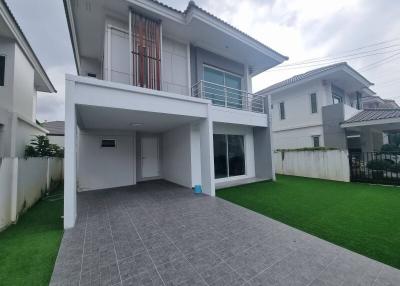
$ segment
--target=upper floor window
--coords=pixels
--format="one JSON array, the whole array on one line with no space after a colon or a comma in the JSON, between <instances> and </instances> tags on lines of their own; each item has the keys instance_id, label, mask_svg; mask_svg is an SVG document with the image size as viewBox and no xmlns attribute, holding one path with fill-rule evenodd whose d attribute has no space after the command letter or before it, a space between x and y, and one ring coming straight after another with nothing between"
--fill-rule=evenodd
<instances>
[{"instance_id":1,"label":"upper floor window","mask_svg":"<svg viewBox=\"0 0 400 286\"><path fill-rule=\"evenodd\" d=\"M316 93L312 93L313 94L310 94L311 110L312 113L317 113L317 100Z\"/></svg>"},{"instance_id":2,"label":"upper floor window","mask_svg":"<svg viewBox=\"0 0 400 286\"><path fill-rule=\"evenodd\" d=\"M0 86L4 86L5 74L5 56L0 56Z\"/></svg>"},{"instance_id":3,"label":"upper floor window","mask_svg":"<svg viewBox=\"0 0 400 286\"><path fill-rule=\"evenodd\" d=\"M312 136L313 146L314 147L320 147L320 136L318 135L314 136Z\"/></svg>"},{"instance_id":4,"label":"upper floor window","mask_svg":"<svg viewBox=\"0 0 400 286\"><path fill-rule=\"evenodd\" d=\"M362 96L360 92L357 92L356 95L356 108L359 110L363 109L362 108L361 98Z\"/></svg>"},{"instance_id":5,"label":"upper floor window","mask_svg":"<svg viewBox=\"0 0 400 286\"><path fill-rule=\"evenodd\" d=\"M205 97L211 99L214 105L225 106L232 108L242 109L243 105L243 99L241 90L242 86L242 78L239 76L232 73L205 65L203 70L204 74L204 89Z\"/></svg>"},{"instance_id":6,"label":"upper floor window","mask_svg":"<svg viewBox=\"0 0 400 286\"><path fill-rule=\"evenodd\" d=\"M344 91L341 89L333 85L331 86L332 90L332 96L333 104L342 103L344 98Z\"/></svg>"},{"instance_id":7,"label":"upper floor window","mask_svg":"<svg viewBox=\"0 0 400 286\"><path fill-rule=\"evenodd\" d=\"M282 120L286 119L285 118L285 107L284 102L280 102L279 106L280 118Z\"/></svg>"},{"instance_id":8,"label":"upper floor window","mask_svg":"<svg viewBox=\"0 0 400 286\"><path fill-rule=\"evenodd\" d=\"M144 16L131 12L132 48L132 81L133 85L152 89L161 90L161 82L160 78L161 72L161 44L160 22L152 20Z\"/></svg>"}]
</instances>

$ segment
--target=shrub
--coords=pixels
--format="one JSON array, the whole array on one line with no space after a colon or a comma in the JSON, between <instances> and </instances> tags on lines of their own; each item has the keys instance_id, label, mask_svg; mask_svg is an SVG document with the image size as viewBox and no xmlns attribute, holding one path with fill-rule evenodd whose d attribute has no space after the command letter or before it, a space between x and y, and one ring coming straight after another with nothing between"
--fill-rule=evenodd
<instances>
[{"instance_id":1,"label":"shrub","mask_svg":"<svg viewBox=\"0 0 400 286\"><path fill-rule=\"evenodd\" d=\"M393 163L387 160L383 160L376 159L369 161L367 164L367 168L368 168L372 170L389 170L393 167Z\"/></svg>"},{"instance_id":2,"label":"shrub","mask_svg":"<svg viewBox=\"0 0 400 286\"><path fill-rule=\"evenodd\" d=\"M381 152L400 152L400 148L397 146L393 144L383 144L381 148Z\"/></svg>"}]
</instances>

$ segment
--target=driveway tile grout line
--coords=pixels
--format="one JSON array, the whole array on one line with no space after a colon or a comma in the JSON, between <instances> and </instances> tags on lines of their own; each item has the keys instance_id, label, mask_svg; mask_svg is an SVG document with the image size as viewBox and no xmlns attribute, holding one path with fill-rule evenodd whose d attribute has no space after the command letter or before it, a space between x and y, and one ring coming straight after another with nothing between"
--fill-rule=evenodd
<instances>
[{"instance_id":1,"label":"driveway tile grout line","mask_svg":"<svg viewBox=\"0 0 400 286\"><path fill-rule=\"evenodd\" d=\"M119 279L122 285L122 280L119 266L118 261L118 257L116 252L114 236L112 230L110 217L109 210L107 203L106 203L104 199L104 201L108 220L109 230L112 238L114 251L115 257L116 262L118 271Z\"/></svg>"},{"instance_id":2,"label":"driveway tile grout line","mask_svg":"<svg viewBox=\"0 0 400 286\"><path fill-rule=\"evenodd\" d=\"M143 245L143 246L153 265L164 286L166 286L166 284L159 271L150 254L148 249L145 244L141 236L136 227L136 226L132 220L131 216L129 213L125 204L122 204L126 213L127 213L130 222L133 227L138 235ZM141 206L138 207L142 208Z\"/></svg>"},{"instance_id":3,"label":"driveway tile grout line","mask_svg":"<svg viewBox=\"0 0 400 286\"><path fill-rule=\"evenodd\" d=\"M79 275L79 286L81 283L82 274L83 268L83 261L85 252L85 248L87 232L88 221L89 211L89 205L87 205L86 214L85 225L84 238L82 248L81 263L81 267Z\"/></svg>"}]
</instances>

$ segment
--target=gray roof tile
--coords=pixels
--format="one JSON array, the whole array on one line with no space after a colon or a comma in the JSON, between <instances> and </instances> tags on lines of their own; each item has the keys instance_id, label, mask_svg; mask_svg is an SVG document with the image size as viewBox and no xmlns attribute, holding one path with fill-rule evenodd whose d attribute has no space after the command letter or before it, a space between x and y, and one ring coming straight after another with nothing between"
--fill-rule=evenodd
<instances>
[{"instance_id":1,"label":"gray roof tile","mask_svg":"<svg viewBox=\"0 0 400 286\"><path fill-rule=\"evenodd\" d=\"M48 135L64 135L64 121L50 121L48 122L44 122L40 125L50 132L49 133Z\"/></svg>"},{"instance_id":2,"label":"gray roof tile","mask_svg":"<svg viewBox=\"0 0 400 286\"><path fill-rule=\"evenodd\" d=\"M343 123L347 123L364 122L366 121L377 120L395 118L400 118L400 109L394 108L384 108L380 109L366 109L358 113L349 119L343 122Z\"/></svg>"}]
</instances>

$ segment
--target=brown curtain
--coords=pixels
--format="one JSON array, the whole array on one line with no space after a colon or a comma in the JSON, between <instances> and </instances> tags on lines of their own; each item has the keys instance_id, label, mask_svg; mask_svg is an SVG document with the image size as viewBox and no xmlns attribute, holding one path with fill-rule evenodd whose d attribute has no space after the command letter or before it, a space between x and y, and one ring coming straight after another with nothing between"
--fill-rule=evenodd
<instances>
[{"instance_id":1,"label":"brown curtain","mask_svg":"<svg viewBox=\"0 0 400 286\"><path fill-rule=\"evenodd\" d=\"M149 19L141 15L132 12L132 32L133 78L133 85L152 89L161 90L160 78L161 70L160 24L159 22Z\"/></svg>"}]
</instances>

